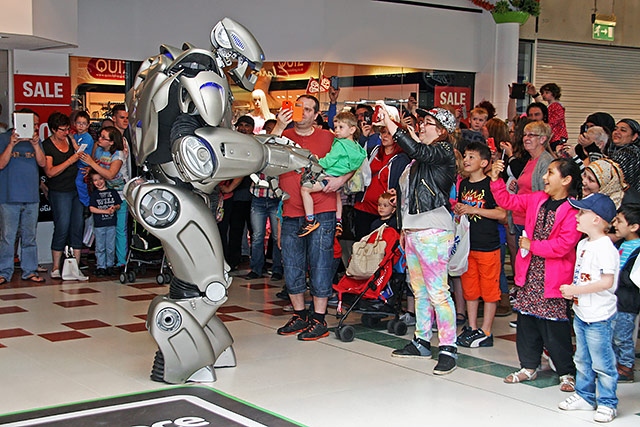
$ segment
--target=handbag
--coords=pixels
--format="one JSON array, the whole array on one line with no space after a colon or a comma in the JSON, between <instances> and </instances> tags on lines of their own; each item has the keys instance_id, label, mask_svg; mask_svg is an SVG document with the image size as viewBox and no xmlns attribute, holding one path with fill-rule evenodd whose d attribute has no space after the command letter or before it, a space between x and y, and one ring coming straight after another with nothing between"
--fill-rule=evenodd
<instances>
[{"instance_id":1,"label":"handbag","mask_svg":"<svg viewBox=\"0 0 640 427\"><path fill-rule=\"evenodd\" d=\"M89 279L88 277L83 275L80 270L76 259L73 255L73 249L68 246L65 249L64 253L66 257L63 263L61 276L62 280L69 281L85 281Z\"/></svg>"},{"instance_id":2,"label":"handbag","mask_svg":"<svg viewBox=\"0 0 640 427\"><path fill-rule=\"evenodd\" d=\"M455 236L453 245L450 251L450 256L448 270L449 276L458 277L467 271L468 267L468 257L470 249L470 224L466 214L460 216L456 216L454 220L455 226Z\"/></svg>"},{"instance_id":3,"label":"handbag","mask_svg":"<svg viewBox=\"0 0 640 427\"><path fill-rule=\"evenodd\" d=\"M359 241L354 243L352 247L352 255L345 275L358 279L366 279L372 276L375 271L379 268L380 262L384 259L387 243L382 237L387 225L383 224L381 227L364 237Z\"/></svg>"}]
</instances>

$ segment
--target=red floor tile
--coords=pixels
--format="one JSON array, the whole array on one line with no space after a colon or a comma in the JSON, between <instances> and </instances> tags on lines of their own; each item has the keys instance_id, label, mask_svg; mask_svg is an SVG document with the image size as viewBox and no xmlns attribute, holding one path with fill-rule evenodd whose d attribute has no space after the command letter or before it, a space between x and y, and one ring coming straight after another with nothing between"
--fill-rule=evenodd
<instances>
[{"instance_id":1,"label":"red floor tile","mask_svg":"<svg viewBox=\"0 0 640 427\"><path fill-rule=\"evenodd\" d=\"M14 329L10 329L0 330L0 339L5 338L19 337L24 336L28 336L33 335L32 333L20 328L12 328Z\"/></svg>"},{"instance_id":2,"label":"red floor tile","mask_svg":"<svg viewBox=\"0 0 640 427\"><path fill-rule=\"evenodd\" d=\"M140 301L149 301L156 297L158 295L152 294L145 294L141 295L138 295L120 296L120 298L133 302Z\"/></svg>"},{"instance_id":3,"label":"red floor tile","mask_svg":"<svg viewBox=\"0 0 640 427\"><path fill-rule=\"evenodd\" d=\"M62 332L49 333L43 334L39 334L39 336L48 340L52 342L66 341L70 340L86 338L90 338L90 336L77 331L64 331Z\"/></svg>"},{"instance_id":4,"label":"red floor tile","mask_svg":"<svg viewBox=\"0 0 640 427\"><path fill-rule=\"evenodd\" d=\"M118 325L117 326L117 327L127 331L130 332L138 332L147 331L145 323L134 323L136 324Z\"/></svg>"},{"instance_id":5,"label":"red floor tile","mask_svg":"<svg viewBox=\"0 0 640 427\"><path fill-rule=\"evenodd\" d=\"M97 305L97 303L88 300L80 299L82 300L64 301L55 302L53 303L62 307L67 308L81 307L86 306Z\"/></svg>"},{"instance_id":6,"label":"red floor tile","mask_svg":"<svg viewBox=\"0 0 640 427\"><path fill-rule=\"evenodd\" d=\"M507 340L511 341L516 342L516 334L514 333L515 334L510 334L506 335L496 336L496 338L504 339Z\"/></svg>"},{"instance_id":7,"label":"red floor tile","mask_svg":"<svg viewBox=\"0 0 640 427\"><path fill-rule=\"evenodd\" d=\"M7 307L0 307L0 314L10 314L14 313L27 312L27 310L22 308L18 306L9 306Z\"/></svg>"},{"instance_id":8,"label":"red floor tile","mask_svg":"<svg viewBox=\"0 0 640 427\"><path fill-rule=\"evenodd\" d=\"M273 309L269 309L257 310L257 311L261 312L275 316L278 316L291 315L291 313L286 312L281 308L271 308Z\"/></svg>"},{"instance_id":9,"label":"red floor tile","mask_svg":"<svg viewBox=\"0 0 640 427\"><path fill-rule=\"evenodd\" d=\"M224 314L219 314L218 317L224 322L228 322L232 321L241 320L241 319L236 317Z\"/></svg>"},{"instance_id":10,"label":"red floor tile","mask_svg":"<svg viewBox=\"0 0 640 427\"><path fill-rule=\"evenodd\" d=\"M162 284L164 285L157 284L157 282L149 282L147 283L139 283L129 284L128 286L138 289L144 289L162 287L166 287L166 285Z\"/></svg>"},{"instance_id":11,"label":"red floor tile","mask_svg":"<svg viewBox=\"0 0 640 427\"><path fill-rule=\"evenodd\" d=\"M98 320L85 320L87 321L82 321L70 322L62 323L63 325L75 330L90 329L96 328L107 327L112 326L108 324Z\"/></svg>"},{"instance_id":12,"label":"red floor tile","mask_svg":"<svg viewBox=\"0 0 640 427\"><path fill-rule=\"evenodd\" d=\"M90 288L78 288L76 289L65 289L61 290L61 292L73 295L80 294L100 293L100 291Z\"/></svg>"},{"instance_id":13,"label":"red floor tile","mask_svg":"<svg viewBox=\"0 0 640 427\"><path fill-rule=\"evenodd\" d=\"M251 311L250 309L235 305L226 305L224 306L223 306L218 309L218 313L235 313L242 312Z\"/></svg>"},{"instance_id":14,"label":"red floor tile","mask_svg":"<svg viewBox=\"0 0 640 427\"><path fill-rule=\"evenodd\" d=\"M256 283L254 284L250 284L240 285L240 287L244 287L250 289L258 289L256 290L265 289L275 288L279 288L282 286L277 286L271 285L264 283Z\"/></svg>"},{"instance_id":15,"label":"red floor tile","mask_svg":"<svg viewBox=\"0 0 640 427\"><path fill-rule=\"evenodd\" d=\"M24 293L17 293L13 294L8 294L0 295L0 300L6 301L19 300L28 299L32 299L36 298L36 297L30 294Z\"/></svg>"},{"instance_id":16,"label":"red floor tile","mask_svg":"<svg viewBox=\"0 0 640 427\"><path fill-rule=\"evenodd\" d=\"M146 321L147 318L147 314L143 314L139 315L135 315L134 317L141 319L145 321Z\"/></svg>"}]
</instances>

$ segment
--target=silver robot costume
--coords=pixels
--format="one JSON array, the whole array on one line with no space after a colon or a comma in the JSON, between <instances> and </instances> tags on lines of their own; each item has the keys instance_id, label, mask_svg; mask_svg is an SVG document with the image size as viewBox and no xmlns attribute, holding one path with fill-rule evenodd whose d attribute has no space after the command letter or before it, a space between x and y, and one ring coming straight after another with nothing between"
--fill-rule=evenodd
<instances>
[{"instance_id":1,"label":"silver robot costume","mask_svg":"<svg viewBox=\"0 0 640 427\"><path fill-rule=\"evenodd\" d=\"M271 178L289 171L318 168L308 151L298 148L288 139L269 135L249 136L230 130L233 98L225 72L243 89L252 91L265 58L262 50L250 31L226 17L215 25L211 33L212 50L200 49L185 43L181 49L165 45L161 46L159 55L149 58L141 65L132 88L127 94L126 101L130 116L133 151L137 164L145 170L150 179L138 177L128 182L124 191L132 214L137 221L160 240L174 275L168 295L155 297L148 310L147 326L158 347L151 376L153 380L176 384L191 381L216 381L214 367L236 366L232 337L223 323L214 313L227 301L227 290L231 283L216 222L209 206L208 196L220 181L262 172Z\"/></svg>"}]
</instances>

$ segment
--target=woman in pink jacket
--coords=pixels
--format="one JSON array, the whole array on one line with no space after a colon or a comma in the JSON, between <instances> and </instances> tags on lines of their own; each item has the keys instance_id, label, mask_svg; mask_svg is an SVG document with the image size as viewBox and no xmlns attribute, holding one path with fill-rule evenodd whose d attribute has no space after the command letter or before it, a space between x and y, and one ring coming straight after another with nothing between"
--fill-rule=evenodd
<instances>
[{"instance_id":1,"label":"woman in pink jacket","mask_svg":"<svg viewBox=\"0 0 640 427\"><path fill-rule=\"evenodd\" d=\"M581 178L579 167L570 159L555 159L549 166L543 178L544 190L522 195L510 194L499 174L504 168L503 161L495 161L491 171L491 190L498 205L508 210L525 212L525 231L519 242L520 251L516 257L516 269L515 284L520 287L514 309L518 314L516 343L521 369L509 375L503 380L507 383L516 383L535 379L544 347L546 348L560 378L560 390L568 392L574 392L576 369L572 359L573 351L567 305L559 290L560 285L572 282L575 259L575 248L582 235L576 228L576 210L566 200L570 197L576 198L580 196Z\"/></svg>"}]
</instances>

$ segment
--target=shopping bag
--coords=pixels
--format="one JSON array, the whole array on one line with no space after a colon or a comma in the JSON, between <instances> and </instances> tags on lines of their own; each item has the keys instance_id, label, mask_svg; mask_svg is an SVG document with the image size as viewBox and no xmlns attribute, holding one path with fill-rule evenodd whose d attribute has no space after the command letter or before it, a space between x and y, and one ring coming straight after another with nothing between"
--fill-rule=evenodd
<instances>
[{"instance_id":1,"label":"shopping bag","mask_svg":"<svg viewBox=\"0 0 640 427\"><path fill-rule=\"evenodd\" d=\"M450 256L448 270L450 276L459 277L468 270L468 258L470 247L470 224L466 214L454 217L455 229L455 236L453 245L450 252Z\"/></svg>"},{"instance_id":2,"label":"shopping bag","mask_svg":"<svg viewBox=\"0 0 640 427\"><path fill-rule=\"evenodd\" d=\"M77 261L73 255L73 249L70 247L66 247L64 252L66 257L63 263L62 272L61 276L62 280L71 281L84 281L88 280L88 277L83 275L80 270Z\"/></svg>"}]
</instances>

